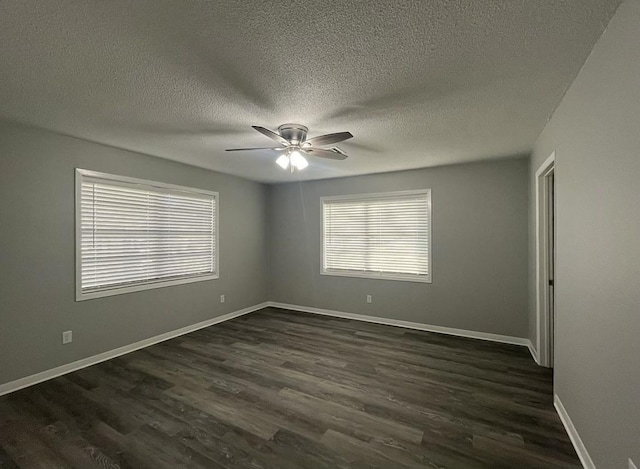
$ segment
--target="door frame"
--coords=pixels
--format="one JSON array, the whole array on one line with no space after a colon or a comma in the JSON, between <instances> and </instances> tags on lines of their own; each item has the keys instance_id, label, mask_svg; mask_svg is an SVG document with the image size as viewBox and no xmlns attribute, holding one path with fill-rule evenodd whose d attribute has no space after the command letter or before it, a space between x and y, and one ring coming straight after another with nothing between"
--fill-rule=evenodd
<instances>
[{"instance_id":1,"label":"door frame","mask_svg":"<svg viewBox=\"0 0 640 469\"><path fill-rule=\"evenodd\" d=\"M552 367L552 358L551 354L553 337L551 313L549 309L549 270L548 266L549 252L548 234L549 230L549 175L555 175L555 150L540 166L536 172L535 180L536 216L535 236L536 240L536 289L537 345L538 364L547 367Z\"/></svg>"}]
</instances>

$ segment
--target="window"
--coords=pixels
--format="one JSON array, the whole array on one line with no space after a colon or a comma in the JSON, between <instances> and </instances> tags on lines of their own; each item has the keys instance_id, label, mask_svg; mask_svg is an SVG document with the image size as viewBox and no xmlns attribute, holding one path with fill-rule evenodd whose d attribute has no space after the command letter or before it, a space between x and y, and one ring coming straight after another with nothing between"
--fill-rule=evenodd
<instances>
[{"instance_id":1,"label":"window","mask_svg":"<svg viewBox=\"0 0 640 469\"><path fill-rule=\"evenodd\" d=\"M330 197L322 198L323 241L322 252L322 274L426 282L431 282L431 203L430 190L421 190L351 196Z\"/></svg>"},{"instance_id":2,"label":"window","mask_svg":"<svg viewBox=\"0 0 640 469\"><path fill-rule=\"evenodd\" d=\"M76 174L76 300L81 300L179 284L218 278L217 253L218 249L217 228L218 193L77 169Z\"/></svg>"}]
</instances>

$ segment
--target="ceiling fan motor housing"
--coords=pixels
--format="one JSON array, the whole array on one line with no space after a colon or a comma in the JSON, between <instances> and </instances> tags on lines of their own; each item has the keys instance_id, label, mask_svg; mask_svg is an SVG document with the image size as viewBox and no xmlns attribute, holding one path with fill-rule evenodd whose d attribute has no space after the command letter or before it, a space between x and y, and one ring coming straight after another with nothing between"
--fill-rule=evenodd
<instances>
[{"instance_id":1,"label":"ceiling fan motor housing","mask_svg":"<svg viewBox=\"0 0 640 469\"><path fill-rule=\"evenodd\" d=\"M283 124L278 127L278 131L281 136L287 140L293 145L299 145L306 140L308 129L307 127L299 124Z\"/></svg>"}]
</instances>

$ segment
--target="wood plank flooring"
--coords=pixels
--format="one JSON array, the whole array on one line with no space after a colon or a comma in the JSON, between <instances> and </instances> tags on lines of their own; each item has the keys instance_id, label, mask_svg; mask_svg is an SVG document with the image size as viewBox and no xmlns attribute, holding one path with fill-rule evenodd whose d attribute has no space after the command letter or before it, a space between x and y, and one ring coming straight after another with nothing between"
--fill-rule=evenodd
<instances>
[{"instance_id":1,"label":"wood plank flooring","mask_svg":"<svg viewBox=\"0 0 640 469\"><path fill-rule=\"evenodd\" d=\"M0 398L0 468L278 468L577 468L581 465L552 405L552 379L550 371L536 366L525 348L321 316L268 308L64 376Z\"/></svg>"}]
</instances>

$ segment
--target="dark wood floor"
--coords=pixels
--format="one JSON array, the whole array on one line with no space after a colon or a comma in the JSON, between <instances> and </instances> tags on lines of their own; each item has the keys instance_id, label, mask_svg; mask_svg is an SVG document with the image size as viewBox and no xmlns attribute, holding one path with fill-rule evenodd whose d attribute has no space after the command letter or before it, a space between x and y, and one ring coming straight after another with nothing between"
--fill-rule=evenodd
<instances>
[{"instance_id":1,"label":"dark wood floor","mask_svg":"<svg viewBox=\"0 0 640 469\"><path fill-rule=\"evenodd\" d=\"M577 456L553 408L550 371L536 366L525 348L275 309L265 309L47 382L0 398L0 467L41 468L73 467L84 468L323 468L372 467L485 468L580 468Z\"/></svg>"}]
</instances>

